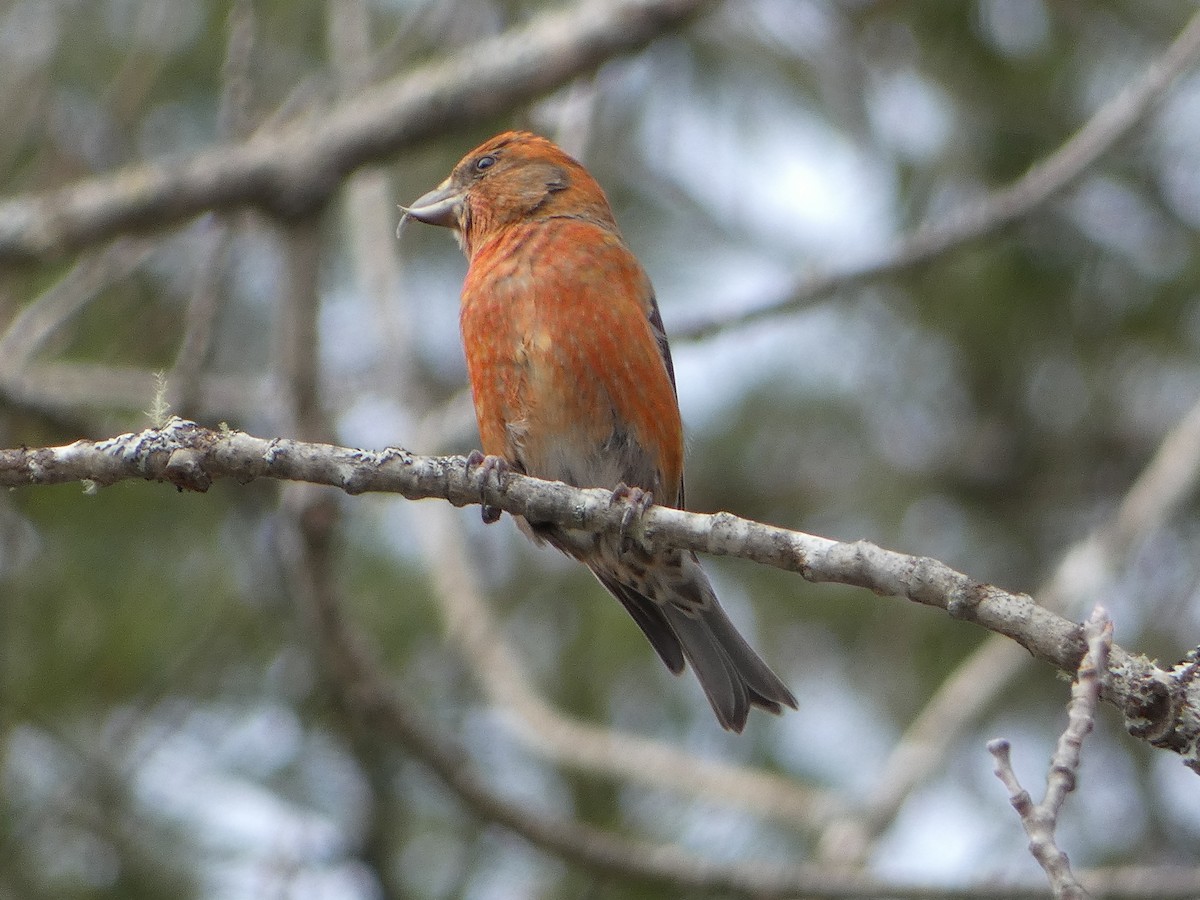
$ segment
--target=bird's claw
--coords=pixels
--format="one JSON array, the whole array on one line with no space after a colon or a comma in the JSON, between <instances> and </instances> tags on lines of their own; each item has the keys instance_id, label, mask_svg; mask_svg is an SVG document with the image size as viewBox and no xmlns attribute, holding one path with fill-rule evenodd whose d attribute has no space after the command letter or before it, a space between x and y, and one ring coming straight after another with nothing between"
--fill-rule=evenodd
<instances>
[{"instance_id":1,"label":"bird's claw","mask_svg":"<svg viewBox=\"0 0 1200 900\"><path fill-rule=\"evenodd\" d=\"M635 542L629 533L633 526L644 514L649 507L653 505L653 493L638 487L630 487L622 482L613 490L610 500L610 506L624 500L628 504L623 513L620 525L621 540L620 544L621 552L626 553L633 549Z\"/></svg>"},{"instance_id":2,"label":"bird's claw","mask_svg":"<svg viewBox=\"0 0 1200 900\"><path fill-rule=\"evenodd\" d=\"M494 476L498 487L503 491L506 481L506 477L512 469L505 458L494 455L485 455L478 450L472 450L466 458L466 466L468 473L473 473L479 487L481 498L490 478ZM496 523L501 517L503 512L500 508L484 503L481 507L481 519L486 524Z\"/></svg>"}]
</instances>

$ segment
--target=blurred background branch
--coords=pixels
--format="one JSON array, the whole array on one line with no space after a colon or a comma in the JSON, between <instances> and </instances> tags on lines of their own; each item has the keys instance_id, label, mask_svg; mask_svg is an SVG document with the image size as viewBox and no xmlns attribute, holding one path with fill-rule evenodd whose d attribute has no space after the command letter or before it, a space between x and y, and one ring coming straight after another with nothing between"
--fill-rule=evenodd
<instances>
[{"instance_id":1,"label":"blurred background branch","mask_svg":"<svg viewBox=\"0 0 1200 900\"><path fill-rule=\"evenodd\" d=\"M827 854L847 861L859 857L895 818L908 796L935 772L956 739L997 703L1032 659L1004 637L995 634L982 643L947 677L892 750L867 803L853 816L831 824L822 841ZM1134 549L1149 538L1193 495L1200 472L1200 401L1165 437L1154 456L1110 516L1068 549L1052 574L1033 594L1041 606L1075 619L1086 603L1104 595Z\"/></svg>"},{"instance_id":2,"label":"blurred background branch","mask_svg":"<svg viewBox=\"0 0 1200 900\"><path fill-rule=\"evenodd\" d=\"M1035 213L1041 206L1077 182L1099 158L1139 125L1177 79L1195 66L1200 57L1200 13L1195 13L1165 52L1151 61L1141 78L1125 87L1099 109L1054 152L1032 164L1022 176L1010 184L926 222L900 238L877 259L837 272L804 275L786 291L786 298L733 313L725 313L713 319L685 322L676 332L682 338L699 339L716 332L803 309L813 303L878 278L896 274L943 257L966 244L985 238Z\"/></svg>"},{"instance_id":3,"label":"blurred background branch","mask_svg":"<svg viewBox=\"0 0 1200 900\"><path fill-rule=\"evenodd\" d=\"M706 3L701 0L595 0L572 7L545 12L520 28L461 50L456 56L367 89L329 109L312 109L299 121L256 133L244 143L209 148L186 159L134 167L38 196L16 197L0 202L0 264L55 258L125 233L161 229L204 212L253 206L283 217L309 214L325 203L347 175L365 163L377 160L485 116L498 114L553 89L618 54L636 50L693 17Z\"/></svg>"}]
</instances>

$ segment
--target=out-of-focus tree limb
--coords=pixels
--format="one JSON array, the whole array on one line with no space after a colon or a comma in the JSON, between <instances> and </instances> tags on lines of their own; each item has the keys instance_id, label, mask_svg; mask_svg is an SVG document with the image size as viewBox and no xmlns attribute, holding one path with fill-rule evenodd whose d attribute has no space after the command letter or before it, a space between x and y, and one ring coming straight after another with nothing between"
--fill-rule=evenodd
<instances>
[{"instance_id":1,"label":"out-of-focus tree limb","mask_svg":"<svg viewBox=\"0 0 1200 900\"><path fill-rule=\"evenodd\" d=\"M426 549L434 582L451 637L460 645L487 696L511 718L518 739L535 753L575 770L608 776L623 782L717 802L811 832L847 811L833 792L805 786L783 775L693 755L669 743L585 722L560 712L540 694L483 597L463 536L450 509L444 507L427 510L419 536Z\"/></svg>"},{"instance_id":2,"label":"out-of-focus tree limb","mask_svg":"<svg viewBox=\"0 0 1200 900\"><path fill-rule=\"evenodd\" d=\"M48 341L73 317L107 287L128 277L147 259L153 248L145 243L127 240L116 242L93 255L83 257L48 289L22 307L0 334L0 387L20 378L24 370Z\"/></svg>"},{"instance_id":3,"label":"out-of-focus tree limb","mask_svg":"<svg viewBox=\"0 0 1200 900\"><path fill-rule=\"evenodd\" d=\"M650 881L669 886L673 893L713 893L760 898L805 897L814 900L887 897L902 900L1035 900L1045 897L1045 886L988 883L959 887L889 884L869 876L839 868L761 860L727 862L697 855L675 846L628 837L576 819L536 812L505 796L478 773L464 748L444 735L414 703L411 694L383 677L364 636L344 615L320 568L313 567L312 545L320 542L320 516L313 516L311 502L287 517L278 541L296 598L313 614L327 678L345 712L362 728L394 742L429 767L475 815L508 829L542 851L608 876ZM1127 876L1124 869L1083 877L1096 900L1186 900L1200 888L1200 876L1195 871L1142 869Z\"/></svg>"},{"instance_id":4,"label":"out-of-focus tree limb","mask_svg":"<svg viewBox=\"0 0 1200 900\"><path fill-rule=\"evenodd\" d=\"M884 832L914 788L936 771L955 740L1003 695L1028 662L1028 657L1004 637L993 634L950 673L896 744L880 771L876 789L854 816L832 824L822 840L822 856L848 865L865 857L873 840ZM1113 574L1139 542L1158 528L1195 492L1200 476L1200 401L1162 439L1156 452L1109 517L1066 551L1053 573L1035 592L1041 606L1063 615L1077 615L1087 601L1101 595Z\"/></svg>"},{"instance_id":5,"label":"out-of-focus tree limb","mask_svg":"<svg viewBox=\"0 0 1200 900\"><path fill-rule=\"evenodd\" d=\"M1036 162L1017 180L960 209L921 226L896 240L893 245L873 260L839 271L806 274L782 292L782 298L746 309L681 323L671 330L675 339L699 339L732 327L745 325L784 313L798 311L834 293L924 264L957 248L989 236L1026 217L1077 181L1104 153L1135 128L1156 105L1179 76L1200 62L1200 11L1192 17L1169 47L1151 63L1141 79L1131 84L1101 108L1049 156Z\"/></svg>"},{"instance_id":6,"label":"out-of-focus tree limb","mask_svg":"<svg viewBox=\"0 0 1200 900\"><path fill-rule=\"evenodd\" d=\"M484 503L533 520L599 532L620 533L626 506L601 489L583 490L517 475L479 477L482 469L469 469L461 457L421 457L400 449L369 451L282 439L268 440L233 431L218 432L175 418L162 427L98 442L80 441L61 447L0 450L0 486L12 487L86 480L101 484L137 478L170 482L181 489L205 491L216 477L269 477L334 486L353 494L369 491L396 492L411 499L444 498L456 505ZM841 542L750 521L725 512L707 515L653 506L626 533L651 551L674 547L741 558L798 573L810 581L848 584L946 610L952 616L1013 639L1035 657L1071 674L1086 650L1079 625L1035 603L1028 595L1011 593L974 580L936 560L889 551L867 542ZM1168 670L1114 645L1103 686L1105 698L1123 712L1130 731L1153 745L1179 753L1190 766L1200 771L1200 683L1191 664Z\"/></svg>"},{"instance_id":7,"label":"out-of-focus tree limb","mask_svg":"<svg viewBox=\"0 0 1200 900\"><path fill-rule=\"evenodd\" d=\"M418 142L512 108L560 86L617 55L637 50L698 14L711 0L591 0L540 15L525 25L466 48L452 56L385 82L303 121L260 132L243 143L217 146L181 160L135 166L39 195L16 197L0 202L0 265L55 258L124 233L153 231L188 219L203 211L256 206L283 217L304 216L325 203L347 174L370 161L380 160Z\"/></svg>"}]
</instances>

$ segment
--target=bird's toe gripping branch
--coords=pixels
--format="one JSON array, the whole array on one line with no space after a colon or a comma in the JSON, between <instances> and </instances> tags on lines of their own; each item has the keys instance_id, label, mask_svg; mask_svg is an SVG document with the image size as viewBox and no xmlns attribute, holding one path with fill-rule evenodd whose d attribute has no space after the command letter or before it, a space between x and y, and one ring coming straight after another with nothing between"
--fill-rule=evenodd
<instances>
[{"instance_id":1,"label":"bird's toe gripping branch","mask_svg":"<svg viewBox=\"0 0 1200 900\"><path fill-rule=\"evenodd\" d=\"M635 523L637 523L653 503L653 493L638 487L630 487L622 482L613 490L610 500L610 505L614 505L623 500L628 503L624 511L620 525L621 541L621 551L625 553L633 549L635 542L630 532Z\"/></svg>"},{"instance_id":2,"label":"bird's toe gripping branch","mask_svg":"<svg viewBox=\"0 0 1200 900\"><path fill-rule=\"evenodd\" d=\"M466 467L469 474L473 474L478 485L482 499L489 480L494 477L499 488L504 489L507 475L511 472L511 467L507 460L495 455L485 455L478 450L472 450L466 459ZM502 510L484 503L481 508L481 519L486 524L493 524L501 518Z\"/></svg>"}]
</instances>

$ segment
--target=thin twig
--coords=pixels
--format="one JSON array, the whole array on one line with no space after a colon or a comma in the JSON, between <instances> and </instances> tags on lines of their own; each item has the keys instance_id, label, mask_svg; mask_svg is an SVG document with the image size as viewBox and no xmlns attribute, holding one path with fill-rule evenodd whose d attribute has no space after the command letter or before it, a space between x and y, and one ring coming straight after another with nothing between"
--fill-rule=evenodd
<instances>
[{"instance_id":1,"label":"thin twig","mask_svg":"<svg viewBox=\"0 0 1200 900\"><path fill-rule=\"evenodd\" d=\"M1009 741L1002 739L991 740L987 746L996 763L995 773L1008 790L1011 804L1017 812L1030 840L1029 849L1047 875L1056 900L1086 900L1089 896L1072 873L1067 855L1056 843L1055 836L1058 820L1066 797L1076 786L1083 740L1093 728L1095 712L1101 688L1101 675L1107 670L1109 651L1112 645L1112 624L1103 607L1097 606L1083 627L1088 650L1081 661L1072 691L1067 727L1061 735L1052 759L1043 801L1036 804L1021 785L1012 767Z\"/></svg>"}]
</instances>

